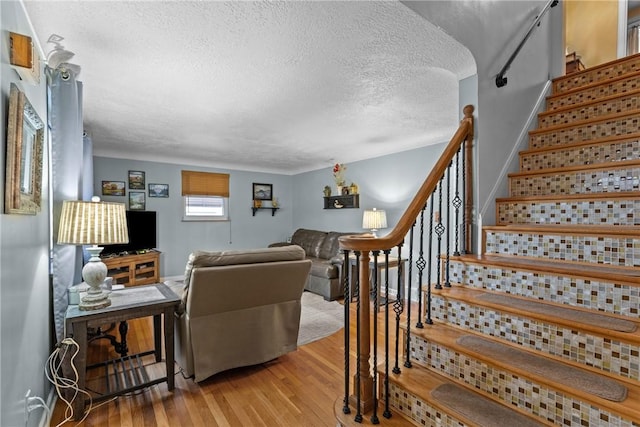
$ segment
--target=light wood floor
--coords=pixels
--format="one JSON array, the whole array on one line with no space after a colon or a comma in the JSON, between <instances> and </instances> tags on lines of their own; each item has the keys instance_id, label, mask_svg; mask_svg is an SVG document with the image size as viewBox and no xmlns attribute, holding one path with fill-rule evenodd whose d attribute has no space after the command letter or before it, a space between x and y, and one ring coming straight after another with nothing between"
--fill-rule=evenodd
<instances>
[{"instance_id":1,"label":"light wood floor","mask_svg":"<svg viewBox=\"0 0 640 427\"><path fill-rule=\"evenodd\" d=\"M344 337L341 331L321 340L300 347L295 351L270 362L252 367L240 368L218 374L200 383L184 378L180 371L176 375L174 392L167 391L166 384L155 385L131 396L123 396L92 410L82 425L99 427L144 426L231 426L336 426L333 410L336 399L344 395ZM153 348L152 322L150 318L131 320L128 337L130 354ZM88 363L96 363L116 356L106 340L99 340L89 344ZM55 426L64 419L64 406L58 401L53 413L51 426ZM383 316L379 316L379 331L383 331ZM351 314L352 331L355 327L355 315ZM71 426L77 423L70 421L64 426ZM355 313L355 305L351 304L351 312ZM379 337L379 346L383 346L383 340Z\"/></svg>"}]
</instances>

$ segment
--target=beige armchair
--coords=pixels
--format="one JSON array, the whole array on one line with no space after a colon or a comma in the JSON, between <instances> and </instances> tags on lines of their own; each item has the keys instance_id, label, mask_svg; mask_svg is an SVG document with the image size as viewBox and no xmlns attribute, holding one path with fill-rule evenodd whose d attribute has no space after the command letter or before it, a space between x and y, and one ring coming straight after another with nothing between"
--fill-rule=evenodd
<instances>
[{"instance_id":1,"label":"beige armchair","mask_svg":"<svg viewBox=\"0 0 640 427\"><path fill-rule=\"evenodd\" d=\"M239 251L209 252L198 251L190 255L185 273L185 282L166 282L183 299L176 323L176 361L187 376L195 376L195 381L201 381L219 372L232 368L262 363L296 350L301 308L301 296L310 271L311 261L305 259L304 250L298 246L280 247Z\"/></svg>"}]
</instances>

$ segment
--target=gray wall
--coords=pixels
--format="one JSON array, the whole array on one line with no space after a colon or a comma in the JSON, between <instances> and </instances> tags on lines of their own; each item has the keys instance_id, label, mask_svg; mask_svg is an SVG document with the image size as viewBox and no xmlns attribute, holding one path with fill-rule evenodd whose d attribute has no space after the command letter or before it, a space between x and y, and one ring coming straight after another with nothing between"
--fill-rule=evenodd
<instances>
[{"instance_id":1,"label":"gray wall","mask_svg":"<svg viewBox=\"0 0 640 427\"><path fill-rule=\"evenodd\" d=\"M146 184L153 183L169 184L169 198L149 198L146 190L146 211L157 211L157 239L158 249L162 252L160 260L162 277L183 275L188 255L194 250L224 250L263 247L270 243L284 240L290 235L293 213L291 184L292 177L284 175L197 167L193 166L98 157L94 157L94 190L103 200L128 203L128 188L126 197L101 196L101 181L106 180L127 182L128 170L145 171ZM182 222L181 170L193 170L226 173L230 174L230 195L229 202L230 222ZM280 208L273 217L270 210L260 210L252 217L252 186L253 182L273 184L273 194L278 200Z\"/></svg>"},{"instance_id":2,"label":"gray wall","mask_svg":"<svg viewBox=\"0 0 640 427\"><path fill-rule=\"evenodd\" d=\"M469 49L477 62L478 104L476 110L477 121L476 136L479 174L478 195L481 206L489 198L512 149L547 80L560 74L564 60L562 33L562 5L551 9L525 45L507 73L508 83L506 87L496 88L495 77L523 37L530 24L547 1L522 0L518 1L484 2L456 1L403 1L404 4L432 23L438 26ZM482 214L484 225L495 223L495 201L491 200ZM509 170L516 170L518 164L514 161ZM505 196L504 192L495 196Z\"/></svg>"},{"instance_id":3,"label":"gray wall","mask_svg":"<svg viewBox=\"0 0 640 427\"><path fill-rule=\"evenodd\" d=\"M42 373L50 350L51 324L49 278L49 236L48 195L49 187L48 176L49 164L47 160L49 150L45 149L42 194L42 210L37 216L0 214L0 415L0 426L24 426L24 397L29 388L34 395L46 398L51 388ZM5 141L10 83L14 82L24 92L42 120L46 120L46 90L44 77L38 86L22 83L18 75L9 65L9 43L8 30L34 37L20 3L12 1L1 1L0 5L1 41L2 62L1 66L0 127L3 131L1 140ZM30 416L29 425L36 426L43 412L37 409ZM0 191L4 201L4 190L5 176L2 168ZM5 165L5 143L0 151L0 164Z\"/></svg>"}]
</instances>

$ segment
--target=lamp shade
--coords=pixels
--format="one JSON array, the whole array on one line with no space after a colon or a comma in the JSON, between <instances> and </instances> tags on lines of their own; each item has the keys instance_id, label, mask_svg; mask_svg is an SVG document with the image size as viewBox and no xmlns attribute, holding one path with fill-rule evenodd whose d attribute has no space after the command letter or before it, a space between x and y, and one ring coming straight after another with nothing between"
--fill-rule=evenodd
<instances>
[{"instance_id":1,"label":"lamp shade","mask_svg":"<svg viewBox=\"0 0 640 427\"><path fill-rule=\"evenodd\" d=\"M386 213L384 210L377 210L375 207L371 210L365 210L363 216L362 228L367 229L373 230L377 230L387 228L387 224Z\"/></svg>"},{"instance_id":2,"label":"lamp shade","mask_svg":"<svg viewBox=\"0 0 640 427\"><path fill-rule=\"evenodd\" d=\"M121 203L74 201L64 201L60 218L57 243L62 244L87 245L119 244L128 243L128 234L125 210L125 205Z\"/></svg>"}]
</instances>

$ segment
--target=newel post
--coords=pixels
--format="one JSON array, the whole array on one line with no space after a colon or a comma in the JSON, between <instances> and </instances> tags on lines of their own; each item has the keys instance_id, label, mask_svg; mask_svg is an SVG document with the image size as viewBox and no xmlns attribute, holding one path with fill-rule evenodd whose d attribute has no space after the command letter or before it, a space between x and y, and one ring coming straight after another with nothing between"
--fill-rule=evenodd
<instances>
[{"instance_id":1,"label":"newel post","mask_svg":"<svg viewBox=\"0 0 640 427\"><path fill-rule=\"evenodd\" d=\"M464 169L466 189L464 189L465 193L465 225L464 223L465 231L464 253L472 253L472 233L473 211L473 150L474 128L474 117L473 119L474 106L468 105L463 108L464 117L462 121L467 121L469 124L468 131L465 140L465 171Z\"/></svg>"},{"instance_id":2,"label":"newel post","mask_svg":"<svg viewBox=\"0 0 640 427\"><path fill-rule=\"evenodd\" d=\"M354 395L350 396L350 403L357 408L358 400L357 391L359 385L359 392L360 412L366 413L373 409L373 380L372 371L370 363L370 332L371 328L370 311L370 292L369 261L370 263L369 251L362 251L360 258L359 279L359 295L360 307L359 316L360 328L358 332L359 336L359 346L358 350L360 363L360 369L354 376Z\"/></svg>"}]
</instances>

